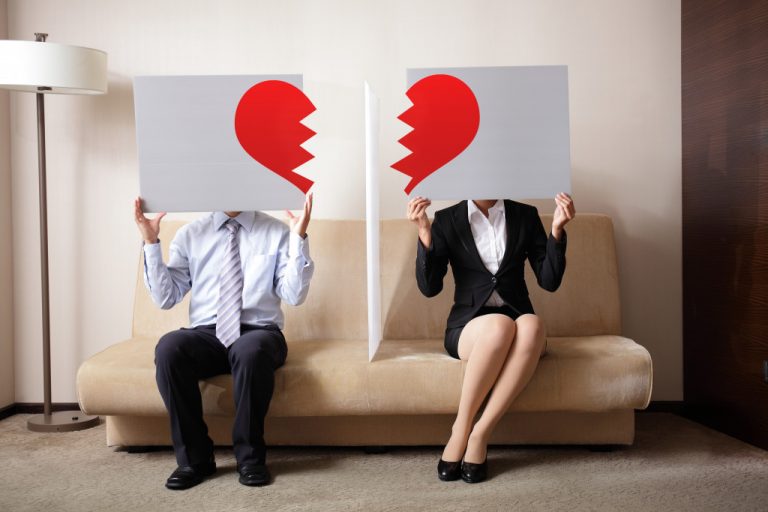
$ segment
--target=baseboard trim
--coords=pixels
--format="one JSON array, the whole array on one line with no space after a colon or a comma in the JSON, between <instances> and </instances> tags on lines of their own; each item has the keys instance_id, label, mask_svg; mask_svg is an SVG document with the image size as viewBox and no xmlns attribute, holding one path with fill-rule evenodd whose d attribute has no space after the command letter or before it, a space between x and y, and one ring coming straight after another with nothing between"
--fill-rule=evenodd
<instances>
[{"instance_id":1,"label":"baseboard trim","mask_svg":"<svg viewBox=\"0 0 768 512\"><path fill-rule=\"evenodd\" d=\"M646 409L642 410L638 410L638 412L660 412L677 414L682 416L685 410L685 405L683 401L651 401Z\"/></svg>"},{"instance_id":2,"label":"baseboard trim","mask_svg":"<svg viewBox=\"0 0 768 512\"><path fill-rule=\"evenodd\" d=\"M17 414L17 408L15 403L9 405L2 408L0 408L0 420L2 420Z\"/></svg>"}]
</instances>

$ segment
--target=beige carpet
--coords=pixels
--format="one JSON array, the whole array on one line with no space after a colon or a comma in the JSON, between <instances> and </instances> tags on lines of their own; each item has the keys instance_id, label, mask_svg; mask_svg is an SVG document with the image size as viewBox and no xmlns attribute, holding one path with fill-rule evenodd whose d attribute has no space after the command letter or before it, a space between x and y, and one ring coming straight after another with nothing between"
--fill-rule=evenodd
<instances>
[{"instance_id":1,"label":"beige carpet","mask_svg":"<svg viewBox=\"0 0 768 512\"><path fill-rule=\"evenodd\" d=\"M358 449L294 448L272 449L269 463L275 477L274 485L264 488L247 488L237 483L231 450L217 449L218 475L195 488L181 493L165 490L162 483L175 466L172 451L131 454L105 447L104 426L76 433L42 434L27 431L23 414L0 421L0 512L41 511L160 511L319 510L436 510L447 511L510 510L709 511L768 511L768 453L671 414L639 413L635 446L610 453L594 453L579 447L493 448L489 457L491 479L478 485L437 481L435 470L439 448L403 448L372 456Z\"/></svg>"}]
</instances>

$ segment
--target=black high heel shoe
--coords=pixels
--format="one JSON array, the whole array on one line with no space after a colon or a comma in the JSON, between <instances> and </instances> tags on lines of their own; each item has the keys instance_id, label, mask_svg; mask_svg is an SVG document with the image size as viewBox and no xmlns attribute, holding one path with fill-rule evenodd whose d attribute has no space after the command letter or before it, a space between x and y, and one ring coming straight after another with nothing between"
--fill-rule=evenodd
<instances>
[{"instance_id":1,"label":"black high heel shoe","mask_svg":"<svg viewBox=\"0 0 768 512\"><path fill-rule=\"evenodd\" d=\"M482 463L477 464L462 461L461 466L461 478L468 483L479 483L487 479L487 457Z\"/></svg>"},{"instance_id":2,"label":"black high heel shoe","mask_svg":"<svg viewBox=\"0 0 768 512\"><path fill-rule=\"evenodd\" d=\"M454 481L460 479L462 472L462 461L451 462L445 461L441 458L437 466L438 478L443 481Z\"/></svg>"}]
</instances>

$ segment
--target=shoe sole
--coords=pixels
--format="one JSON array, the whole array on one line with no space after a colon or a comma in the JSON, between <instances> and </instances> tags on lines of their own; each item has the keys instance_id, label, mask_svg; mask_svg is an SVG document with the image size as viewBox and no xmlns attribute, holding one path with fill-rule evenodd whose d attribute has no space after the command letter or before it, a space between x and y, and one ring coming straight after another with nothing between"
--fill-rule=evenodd
<instances>
[{"instance_id":1,"label":"shoe sole","mask_svg":"<svg viewBox=\"0 0 768 512\"><path fill-rule=\"evenodd\" d=\"M241 478L240 477L239 482L240 484L251 487L259 487L269 485L271 482L271 480L265 481L261 481L251 482L245 481Z\"/></svg>"},{"instance_id":2,"label":"shoe sole","mask_svg":"<svg viewBox=\"0 0 768 512\"><path fill-rule=\"evenodd\" d=\"M165 487L170 490L184 490L189 489L198 485L204 481L202 479L190 485L176 485L165 483Z\"/></svg>"},{"instance_id":3,"label":"shoe sole","mask_svg":"<svg viewBox=\"0 0 768 512\"><path fill-rule=\"evenodd\" d=\"M188 485L178 485L170 484L166 481L165 487L170 490L185 490L196 486L202 483L206 478L211 476L216 473L216 467L211 468L207 469L200 473L200 478L192 484Z\"/></svg>"}]
</instances>

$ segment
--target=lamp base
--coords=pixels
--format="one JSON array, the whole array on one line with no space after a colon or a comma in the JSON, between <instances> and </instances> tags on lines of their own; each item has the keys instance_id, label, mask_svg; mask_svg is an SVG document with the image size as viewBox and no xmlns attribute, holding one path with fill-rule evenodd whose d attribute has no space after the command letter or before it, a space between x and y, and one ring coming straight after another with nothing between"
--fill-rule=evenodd
<instances>
[{"instance_id":1,"label":"lamp base","mask_svg":"<svg viewBox=\"0 0 768 512\"><path fill-rule=\"evenodd\" d=\"M87 429L95 426L99 424L100 420L99 416L94 416L86 415L79 410L53 412L49 415L41 414L32 416L28 419L27 426L29 430L39 432L69 432Z\"/></svg>"}]
</instances>

